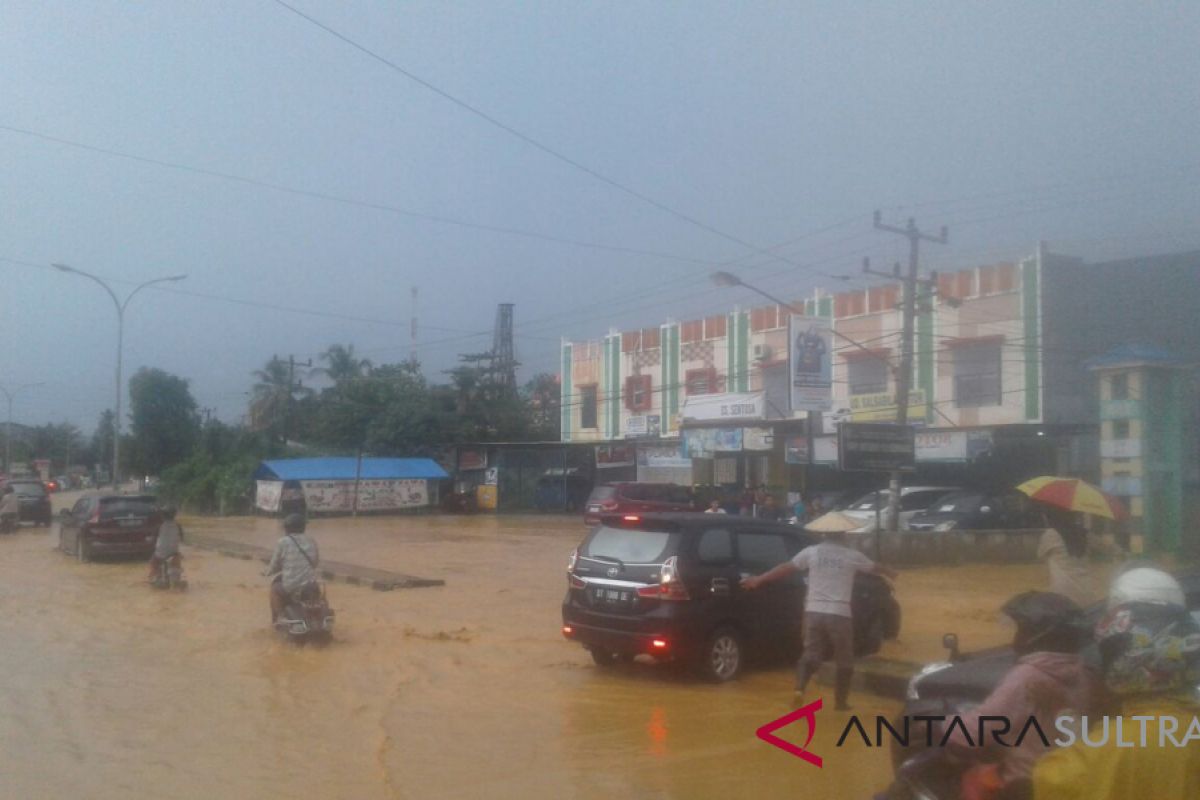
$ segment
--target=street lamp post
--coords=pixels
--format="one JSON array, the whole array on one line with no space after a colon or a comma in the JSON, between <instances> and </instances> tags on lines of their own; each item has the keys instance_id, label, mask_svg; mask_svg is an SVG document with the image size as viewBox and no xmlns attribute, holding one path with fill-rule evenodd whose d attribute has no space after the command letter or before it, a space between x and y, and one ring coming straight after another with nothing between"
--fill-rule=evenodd
<instances>
[{"instance_id":1,"label":"street lamp post","mask_svg":"<svg viewBox=\"0 0 1200 800\"><path fill-rule=\"evenodd\" d=\"M13 404L15 396L25 389L42 386L43 382L18 385L10 389L0 385L0 390L7 399L8 410L5 433L4 471L7 475L11 468L11 430L13 414Z\"/></svg>"},{"instance_id":2,"label":"street lamp post","mask_svg":"<svg viewBox=\"0 0 1200 800\"><path fill-rule=\"evenodd\" d=\"M123 339L124 313L130 301L141 290L155 284L180 281L186 278L187 274L157 278L139 284L121 301L107 282L97 276L61 263L51 265L60 271L76 274L94 281L106 291L114 303L117 315L116 391L113 442L112 478L114 489L120 486L119 474L119 459L123 387L122 382Z\"/></svg>"}]
</instances>

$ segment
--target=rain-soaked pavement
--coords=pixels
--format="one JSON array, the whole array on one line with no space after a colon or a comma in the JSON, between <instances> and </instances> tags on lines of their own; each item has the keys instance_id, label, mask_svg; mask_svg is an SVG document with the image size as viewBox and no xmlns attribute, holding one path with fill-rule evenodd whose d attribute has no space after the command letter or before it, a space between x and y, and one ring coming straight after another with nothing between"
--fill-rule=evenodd
<instances>
[{"instance_id":1,"label":"rain-soaked pavement","mask_svg":"<svg viewBox=\"0 0 1200 800\"><path fill-rule=\"evenodd\" d=\"M181 595L148 589L141 562L81 564L53 550L54 534L29 528L0 540L0 709L0 782L7 797L196 798L658 797L675 798L868 797L888 780L886 751L832 745L846 717L822 710L813 749L826 758L820 770L755 739L754 729L789 710L789 670L783 666L750 673L734 685L717 686L691 681L642 663L601 672L581 649L558 634L565 561L583 528L563 518L425 517L318 520L312 528L327 558L445 580L447 586L384 592L340 584L329 587L339 626L333 644L323 649L290 647L270 633L262 565L191 548L185 553L190 589ZM278 536L272 520L190 520L191 528L268 545ZM861 714L892 713L896 703L858 694L854 709Z\"/></svg>"}]
</instances>

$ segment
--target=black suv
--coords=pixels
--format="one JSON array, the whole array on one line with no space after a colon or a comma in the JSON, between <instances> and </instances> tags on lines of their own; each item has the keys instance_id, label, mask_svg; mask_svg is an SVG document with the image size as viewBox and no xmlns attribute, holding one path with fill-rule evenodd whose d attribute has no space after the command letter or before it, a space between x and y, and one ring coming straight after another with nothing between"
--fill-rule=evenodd
<instances>
[{"instance_id":1,"label":"black suv","mask_svg":"<svg viewBox=\"0 0 1200 800\"><path fill-rule=\"evenodd\" d=\"M12 480L7 483L18 497L19 501L19 521L27 521L32 522L36 525L49 526L52 520L51 503L46 487L40 480Z\"/></svg>"},{"instance_id":2,"label":"black suv","mask_svg":"<svg viewBox=\"0 0 1200 800\"><path fill-rule=\"evenodd\" d=\"M563 635L587 648L597 664L605 666L643 654L698 667L706 677L724 682L736 678L749 657L771 653L794 657L800 652L804 586L803 573L749 592L740 588L740 577L767 571L816 541L815 537L793 526L736 516L695 513L605 515L586 536L568 564L568 590L562 606ZM888 584L876 575L859 575L853 597L856 655L875 653L884 639L898 636L901 612Z\"/></svg>"}]
</instances>

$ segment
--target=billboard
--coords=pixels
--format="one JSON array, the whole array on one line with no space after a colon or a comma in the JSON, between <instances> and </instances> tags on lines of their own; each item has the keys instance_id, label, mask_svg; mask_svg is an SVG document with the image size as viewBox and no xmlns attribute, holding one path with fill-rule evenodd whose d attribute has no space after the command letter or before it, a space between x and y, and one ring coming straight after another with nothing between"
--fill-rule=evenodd
<instances>
[{"instance_id":1,"label":"billboard","mask_svg":"<svg viewBox=\"0 0 1200 800\"><path fill-rule=\"evenodd\" d=\"M849 403L851 419L856 422L879 421L890 421L895 419L897 409L895 393L885 392L853 395L849 396ZM909 395L908 416L910 420L924 420L927 412L927 403L924 390L911 390Z\"/></svg>"},{"instance_id":2,"label":"billboard","mask_svg":"<svg viewBox=\"0 0 1200 800\"><path fill-rule=\"evenodd\" d=\"M915 469L916 454L915 433L912 427L881 423L851 423L842 423L839 428L838 445L838 467L844 471L885 471L899 470L910 471Z\"/></svg>"},{"instance_id":3,"label":"billboard","mask_svg":"<svg viewBox=\"0 0 1200 800\"><path fill-rule=\"evenodd\" d=\"M832 409L832 330L827 320L792 314L789 319L789 364L788 368L791 410L796 411L828 411Z\"/></svg>"}]
</instances>

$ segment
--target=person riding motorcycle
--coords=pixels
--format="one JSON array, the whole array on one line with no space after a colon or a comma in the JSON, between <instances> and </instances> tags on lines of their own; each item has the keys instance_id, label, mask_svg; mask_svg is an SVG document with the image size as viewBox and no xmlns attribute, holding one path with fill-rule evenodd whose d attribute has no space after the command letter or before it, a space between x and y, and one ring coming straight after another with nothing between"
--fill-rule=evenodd
<instances>
[{"instance_id":1,"label":"person riding motorcycle","mask_svg":"<svg viewBox=\"0 0 1200 800\"><path fill-rule=\"evenodd\" d=\"M270 604L273 623L278 619L289 599L306 586L317 581L316 569L319 562L319 553L317 545L306 533L306 518L299 514L289 514L283 521L284 536L280 538L264 574L273 576L270 592Z\"/></svg>"},{"instance_id":2,"label":"person riding motorcycle","mask_svg":"<svg viewBox=\"0 0 1200 800\"><path fill-rule=\"evenodd\" d=\"M184 533L182 527L175 521L177 510L171 506L162 507L160 512L163 520L159 527L154 551L149 562L149 576L151 581L155 580L163 563L173 559L181 560L180 545L184 540Z\"/></svg>"},{"instance_id":3,"label":"person riding motorcycle","mask_svg":"<svg viewBox=\"0 0 1200 800\"><path fill-rule=\"evenodd\" d=\"M1119 575L1110 592L1107 612L1094 629L1101 656L1105 687L1120 705L1119 714L1126 726L1125 743L1120 735L1093 736L1100 746L1088 746L1083 740L1056 751L1040 761L1033 773L1034 800L1115 800L1134 797L1159 798L1200 797L1200 748L1188 740L1200 711L1200 626L1187 610L1183 591L1173 577L1157 569L1140 567Z\"/></svg>"}]
</instances>

